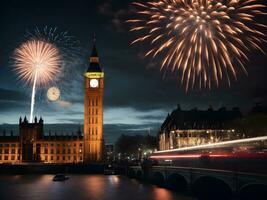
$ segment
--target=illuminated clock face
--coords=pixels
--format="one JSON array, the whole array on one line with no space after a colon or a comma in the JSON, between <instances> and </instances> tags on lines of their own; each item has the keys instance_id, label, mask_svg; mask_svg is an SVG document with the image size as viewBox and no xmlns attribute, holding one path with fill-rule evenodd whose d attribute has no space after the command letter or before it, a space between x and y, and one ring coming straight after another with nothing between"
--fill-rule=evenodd
<instances>
[{"instance_id":1,"label":"illuminated clock face","mask_svg":"<svg viewBox=\"0 0 267 200\"><path fill-rule=\"evenodd\" d=\"M59 88L56 87L52 87L48 89L47 94L47 98L51 101L57 101L60 97L60 92Z\"/></svg>"},{"instance_id":2,"label":"illuminated clock face","mask_svg":"<svg viewBox=\"0 0 267 200\"><path fill-rule=\"evenodd\" d=\"M90 87L95 88L97 88L99 85L99 81L96 79L91 79L90 82Z\"/></svg>"}]
</instances>

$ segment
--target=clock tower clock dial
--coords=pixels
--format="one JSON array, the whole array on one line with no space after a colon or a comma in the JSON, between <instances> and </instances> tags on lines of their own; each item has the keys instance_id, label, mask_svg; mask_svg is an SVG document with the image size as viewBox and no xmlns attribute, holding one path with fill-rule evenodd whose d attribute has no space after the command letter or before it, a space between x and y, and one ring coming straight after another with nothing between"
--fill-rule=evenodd
<instances>
[{"instance_id":1,"label":"clock tower clock dial","mask_svg":"<svg viewBox=\"0 0 267 200\"><path fill-rule=\"evenodd\" d=\"M99 85L99 81L96 79L91 79L90 82L90 87L93 88L97 88Z\"/></svg>"},{"instance_id":2,"label":"clock tower clock dial","mask_svg":"<svg viewBox=\"0 0 267 200\"><path fill-rule=\"evenodd\" d=\"M85 79L84 98L84 157L83 155L84 162L100 162L103 158L103 106L104 84L104 72L100 66L99 59L96 48L94 43L92 52L90 58L90 63L86 73L84 75Z\"/></svg>"}]
</instances>

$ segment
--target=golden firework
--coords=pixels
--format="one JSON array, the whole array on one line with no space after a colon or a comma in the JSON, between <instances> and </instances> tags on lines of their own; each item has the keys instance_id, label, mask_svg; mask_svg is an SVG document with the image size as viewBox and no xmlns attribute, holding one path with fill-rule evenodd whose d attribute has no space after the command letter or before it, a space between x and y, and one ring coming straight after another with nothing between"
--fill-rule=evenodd
<instances>
[{"instance_id":1,"label":"golden firework","mask_svg":"<svg viewBox=\"0 0 267 200\"><path fill-rule=\"evenodd\" d=\"M131 31L139 33L139 37L131 43L146 43L149 48L144 56L149 56L163 58L160 69L172 73L178 73L181 83L185 85L187 91L191 83L192 89L197 83L200 88L211 88L214 82L218 87L220 81L226 79L230 87L231 77L237 78L237 72L241 69L247 73L244 63L248 60L247 53L253 49L263 51L260 44L265 41L266 36L262 30L266 30L266 25L256 22L255 17L267 14L262 10L266 7L259 3L258 0L161 0L154 0L143 3L134 2L133 4L136 9L136 17L127 21L132 25Z\"/></svg>"},{"instance_id":2,"label":"golden firework","mask_svg":"<svg viewBox=\"0 0 267 200\"><path fill-rule=\"evenodd\" d=\"M20 78L28 83L33 83L36 78L36 84L45 84L52 80L55 76L60 70L60 55L58 49L52 44L48 42L40 40L29 40L22 44L15 50L14 57L14 62L15 70Z\"/></svg>"},{"instance_id":3,"label":"golden firework","mask_svg":"<svg viewBox=\"0 0 267 200\"><path fill-rule=\"evenodd\" d=\"M33 83L32 92L31 103L30 122L33 123L33 114L35 102L36 85L41 84L46 84L54 78L56 74L60 72L60 55L58 49L52 44L48 42L38 39L32 39L22 44L15 50L14 57L14 66L19 78L23 80L27 83Z\"/></svg>"}]
</instances>

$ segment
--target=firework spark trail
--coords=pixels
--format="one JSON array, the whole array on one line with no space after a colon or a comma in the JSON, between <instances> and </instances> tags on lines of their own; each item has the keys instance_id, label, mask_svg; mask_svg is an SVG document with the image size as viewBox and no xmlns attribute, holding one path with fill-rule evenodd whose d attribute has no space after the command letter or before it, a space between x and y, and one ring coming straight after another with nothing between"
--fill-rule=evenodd
<instances>
[{"instance_id":1,"label":"firework spark trail","mask_svg":"<svg viewBox=\"0 0 267 200\"><path fill-rule=\"evenodd\" d=\"M237 73L240 69L246 73L245 62L248 61L247 53L252 49L259 50L264 53L261 47L261 43L266 41L266 36L261 30L266 30L267 26L255 21L256 16L266 15L267 13L261 10L267 7L257 2L259 0L220 0L216 1L210 0L150 0L152 1L142 3L136 2L132 3L136 10L137 17L128 21L132 26L131 31L139 33L140 36L131 43L143 43L151 47L144 56L152 56L152 58L163 58L160 70L167 72L178 73L182 84L184 84L187 92L190 83L192 88L198 83L199 88L210 88L214 82L217 87L225 78L229 85L231 77L237 78Z\"/></svg>"},{"instance_id":2,"label":"firework spark trail","mask_svg":"<svg viewBox=\"0 0 267 200\"><path fill-rule=\"evenodd\" d=\"M33 84L31 102L30 122L33 122L33 116L35 100L36 89L37 85L46 84L52 80L60 71L60 57L58 49L52 44L46 41L33 39L25 42L16 49L14 55L14 68L17 73L19 78L23 80L27 83Z\"/></svg>"},{"instance_id":3,"label":"firework spark trail","mask_svg":"<svg viewBox=\"0 0 267 200\"><path fill-rule=\"evenodd\" d=\"M33 84L32 92L31 101L31 107L30 118L30 122L33 122L33 114L35 102L36 87L37 77L37 71L35 71L34 79Z\"/></svg>"},{"instance_id":4,"label":"firework spark trail","mask_svg":"<svg viewBox=\"0 0 267 200\"><path fill-rule=\"evenodd\" d=\"M26 38L35 39L44 39L48 42L52 43L54 45L59 49L60 53L63 58L64 62L68 62L72 63L74 58L75 59L79 58L82 50L79 46L79 41L73 36L68 33L68 31L61 31L57 28L59 27L53 27L46 26L42 27L37 27L36 26L34 30L27 30Z\"/></svg>"}]
</instances>

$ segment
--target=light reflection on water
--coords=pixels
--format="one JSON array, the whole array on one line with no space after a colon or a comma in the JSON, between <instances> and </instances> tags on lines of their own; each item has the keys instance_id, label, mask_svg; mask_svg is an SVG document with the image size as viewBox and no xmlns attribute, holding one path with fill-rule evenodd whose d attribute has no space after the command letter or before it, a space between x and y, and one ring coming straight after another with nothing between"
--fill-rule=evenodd
<instances>
[{"instance_id":1,"label":"light reflection on water","mask_svg":"<svg viewBox=\"0 0 267 200\"><path fill-rule=\"evenodd\" d=\"M0 176L0 200L48 200L58 199L71 200L78 200L82 199L93 200L145 200L192 200L192 198L186 197L158 187L147 184L143 184L135 180L120 176L87 175L70 175L70 179L64 182L52 182L53 175L8 175Z\"/></svg>"}]
</instances>

